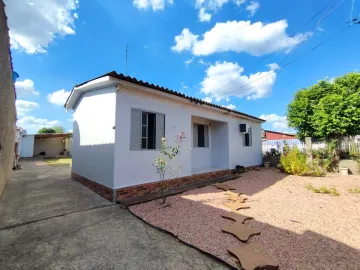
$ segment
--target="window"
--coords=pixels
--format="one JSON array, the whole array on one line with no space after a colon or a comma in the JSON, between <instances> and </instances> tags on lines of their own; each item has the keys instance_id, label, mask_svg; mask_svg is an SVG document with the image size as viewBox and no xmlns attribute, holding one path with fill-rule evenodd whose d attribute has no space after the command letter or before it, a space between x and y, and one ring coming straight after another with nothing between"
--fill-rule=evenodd
<instances>
[{"instance_id":1,"label":"window","mask_svg":"<svg viewBox=\"0 0 360 270\"><path fill-rule=\"evenodd\" d=\"M163 114L151 112L141 111L143 110L131 109L131 128L130 149L133 150L161 149L161 141L165 134L165 115Z\"/></svg>"},{"instance_id":2,"label":"window","mask_svg":"<svg viewBox=\"0 0 360 270\"><path fill-rule=\"evenodd\" d=\"M250 146L252 146L252 129L250 126L249 131L249 132L244 134L243 141L244 139L244 146L252 147Z\"/></svg>"},{"instance_id":3,"label":"window","mask_svg":"<svg viewBox=\"0 0 360 270\"><path fill-rule=\"evenodd\" d=\"M194 147L209 147L209 130L207 125L195 124L193 124L193 143Z\"/></svg>"}]
</instances>

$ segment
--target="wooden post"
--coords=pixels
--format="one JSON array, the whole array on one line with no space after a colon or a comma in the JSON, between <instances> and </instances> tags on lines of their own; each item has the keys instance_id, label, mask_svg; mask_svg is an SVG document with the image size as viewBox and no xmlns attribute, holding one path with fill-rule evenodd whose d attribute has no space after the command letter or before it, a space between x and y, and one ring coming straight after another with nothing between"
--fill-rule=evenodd
<instances>
[{"instance_id":1,"label":"wooden post","mask_svg":"<svg viewBox=\"0 0 360 270\"><path fill-rule=\"evenodd\" d=\"M305 148L306 152L307 164L312 164L312 138L310 137L305 137Z\"/></svg>"}]
</instances>

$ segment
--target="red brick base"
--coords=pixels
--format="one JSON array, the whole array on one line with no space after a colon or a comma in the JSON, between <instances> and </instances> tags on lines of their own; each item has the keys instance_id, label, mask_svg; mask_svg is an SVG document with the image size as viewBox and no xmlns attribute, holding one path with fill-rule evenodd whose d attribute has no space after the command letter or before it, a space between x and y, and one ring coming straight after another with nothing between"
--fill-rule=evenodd
<instances>
[{"instance_id":1,"label":"red brick base","mask_svg":"<svg viewBox=\"0 0 360 270\"><path fill-rule=\"evenodd\" d=\"M114 194L113 189L98 183L89 179L85 177L75 173L76 172L71 172L71 178L76 181L82 184L93 191L106 199L110 201L114 201L113 194Z\"/></svg>"},{"instance_id":2,"label":"red brick base","mask_svg":"<svg viewBox=\"0 0 360 270\"><path fill-rule=\"evenodd\" d=\"M161 191L162 189L166 190L172 188L180 187L194 183L198 183L207 180L231 174L231 171L227 169L227 170L216 171L188 176L174 179L148 183L116 189L116 200L118 201L122 199L125 199L133 197L142 196L148 194L155 193Z\"/></svg>"},{"instance_id":3,"label":"red brick base","mask_svg":"<svg viewBox=\"0 0 360 270\"><path fill-rule=\"evenodd\" d=\"M158 192L162 190L167 190L171 188L175 188L212 179L230 174L232 172L227 169L225 170L217 171L193 175L174 179L148 183L116 189L116 200L127 199L127 198L136 197ZM110 188L89 179L74 172L71 172L71 178L76 181L82 184L96 193L110 201L114 201L114 190Z\"/></svg>"}]
</instances>

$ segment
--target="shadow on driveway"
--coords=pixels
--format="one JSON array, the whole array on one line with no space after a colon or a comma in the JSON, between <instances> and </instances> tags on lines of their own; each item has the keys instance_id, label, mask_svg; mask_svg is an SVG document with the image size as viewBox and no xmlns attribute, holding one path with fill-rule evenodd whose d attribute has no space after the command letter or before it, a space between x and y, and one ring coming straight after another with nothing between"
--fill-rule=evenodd
<instances>
[{"instance_id":1,"label":"shadow on driveway","mask_svg":"<svg viewBox=\"0 0 360 270\"><path fill-rule=\"evenodd\" d=\"M228 269L227 267L196 250L182 244L172 237L156 230L136 218L127 211L107 201L90 190L69 178L70 174L69 168L61 167L50 167L41 160L25 160L21 162L23 169L15 172L4 193L0 205L0 269L129 269Z\"/></svg>"}]
</instances>

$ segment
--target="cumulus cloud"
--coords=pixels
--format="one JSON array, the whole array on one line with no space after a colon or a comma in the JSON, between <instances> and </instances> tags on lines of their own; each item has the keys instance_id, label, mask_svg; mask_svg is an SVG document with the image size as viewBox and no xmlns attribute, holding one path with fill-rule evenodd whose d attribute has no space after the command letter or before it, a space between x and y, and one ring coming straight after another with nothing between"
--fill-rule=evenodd
<instances>
[{"instance_id":1,"label":"cumulus cloud","mask_svg":"<svg viewBox=\"0 0 360 270\"><path fill-rule=\"evenodd\" d=\"M208 103L212 103L213 99L210 97L206 97L202 100Z\"/></svg>"},{"instance_id":2,"label":"cumulus cloud","mask_svg":"<svg viewBox=\"0 0 360 270\"><path fill-rule=\"evenodd\" d=\"M185 66L187 66L193 62L194 61L194 57L190 59L189 59L184 62L185 64Z\"/></svg>"},{"instance_id":3,"label":"cumulus cloud","mask_svg":"<svg viewBox=\"0 0 360 270\"><path fill-rule=\"evenodd\" d=\"M212 16L210 15L212 14L207 13L205 10L205 8L200 8L199 13L199 20L202 22L206 22L210 21Z\"/></svg>"},{"instance_id":4,"label":"cumulus cloud","mask_svg":"<svg viewBox=\"0 0 360 270\"><path fill-rule=\"evenodd\" d=\"M211 63L209 62L207 62L200 58L198 61L199 64L207 66L211 65Z\"/></svg>"},{"instance_id":5,"label":"cumulus cloud","mask_svg":"<svg viewBox=\"0 0 360 270\"><path fill-rule=\"evenodd\" d=\"M274 114L262 114L260 117L260 118L266 120L268 124L269 123L272 130L280 132L290 133L294 133L294 130L290 128L289 128L286 116L281 116Z\"/></svg>"},{"instance_id":6,"label":"cumulus cloud","mask_svg":"<svg viewBox=\"0 0 360 270\"><path fill-rule=\"evenodd\" d=\"M17 125L22 127L23 128L29 132L27 133L34 133L39 129L45 127L51 127L56 125L60 125L60 122L57 120L53 120L51 121L47 119L36 118L32 116L25 116L18 120Z\"/></svg>"},{"instance_id":7,"label":"cumulus cloud","mask_svg":"<svg viewBox=\"0 0 360 270\"><path fill-rule=\"evenodd\" d=\"M260 3L256 1L251 1L249 5L246 8L247 12L248 10L250 14L248 15L252 17L260 7Z\"/></svg>"},{"instance_id":8,"label":"cumulus cloud","mask_svg":"<svg viewBox=\"0 0 360 270\"><path fill-rule=\"evenodd\" d=\"M164 9L166 4L171 5L173 4L173 0L133 0L133 5L137 8L146 10L151 7L152 10L155 11L162 10Z\"/></svg>"},{"instance_id":9,"label":"cumulus cloud","mask_svg":"<svg viewBox=\"0 0 360 270\"><path fill-rule=\"evenodd\" d=\"M19 0L5 0L6 12L8 18L8 22L11 46L15 49L22 50L29 54L42 53L46 53L47 46L52 43L56 37L61 36L71 35L75 34L75 30L74 19L79 16L73 12L78 8L79 4L78 0L33 0L29 1Z\"/></svg>"},{"instance_id":10,"label":"cumulus cloud","mask_svg":"<svg viewBox=\"0 0 360 270\"><path fill-rule=\"evenodd\" d=\"M18 116L23 116L35 109L40 107L38 103L24 100L16 100L16 107Z\"/></svg>"},{"instance_id":11,"label":"cumulus cloud","mask_svg":"<svg viewBox=\"0 0 360 270\"><path fill-rule=\"evenodd\" d=\"M243 75L244 68L236 63L229 62L223 61L225 62L217 62L206 70L206 75L204 79L201 83L201 91L208 96L214 98L218 101L234 96L239 97L245 97L248 99L254 99L263 98L269 96L272 90L272 88L276 80L276 74L274 70L271 70L263 72L258 72L254 74L250 74L249 76Z\"/></svg>"},{"instance_id":12,"label":"cumulus cloud","mask_svg":"<svg viewBox=\"0 0 360 270\"><path fill-rule=\"evenodd\" d=\"M248 53L254 56L259 56L279 51L289 52L291 49L302 41L308 33L299 33L292 37L287 34L286 31L288 24L286 20L281 20L276 22L266 24L261 22L252 23L249 21L228 21L224 23L218 23L210 30L204 33L201 39L187 28L183 29L182 33L175 37L175 44L172 48L173 51L180 52L187 50L192 52L195 56L208 55L220 52L232 51L239 53L243 52Z\"/></svg>"},{"instance_id":13,"label":"cumulus cloud","mask_svg":"<svg viewBox=\"0 0 360 270\"><path fill-rule=\"evenodd\" d=\"M63 106L65 103L71 92L69 90L68 92L63 89L56 91L48 95L48 101L56 105Z\"/></svg>"},{"instance_id":14,"label":"cumulus cloud","mask_svg":"<svg viewBox=\"0 0 360 270\"><path fill-rule=\"evenodd\" d=\"M33 81L29 79L25 79L24 81L16 81L15 86L16 92L18 97L28 96L35 95L35 96L39 95L39 92L36 91L34 87L34 83Z\"/></svg>"},{"instance_id":15,"label":"cumulus cloud","mask_svg":"<svg viewBox=\"0 0 360 270\"><path fill-rule=\"evenodd\" d=\"M199 18L201 22L207 22L211 20L212 14L213 13L221 9L226 3L231 2L239 6L247 1L243 0L196 0L195 3L195 8L199 10Z\"/></svg>"},{"instance_id":16,"label":"cumulus cloud","mask_svg":"<svg viewBox=\"0 0 360 270\"><path fill-rule=\"evenodd\" d=\"M176 45L175 44L172 48L173 51L177 52L181 52L184 50L190 50L193 46L196 41L197 43L198 36L194 35L186 28L184 28L181 34L175 37L175 41Z\"/></svg>"},{"instance_id":17,"label":"cumulus cloud","mask_svg":"<svg viewBox=\"0 0 360 270\"><path fill-rule=\"evenodd\" d=\"M231 110L235 110L236 108L236 106L232 104L227 105L221 106L227 108Z\"/></svg>"}]
</instances>

